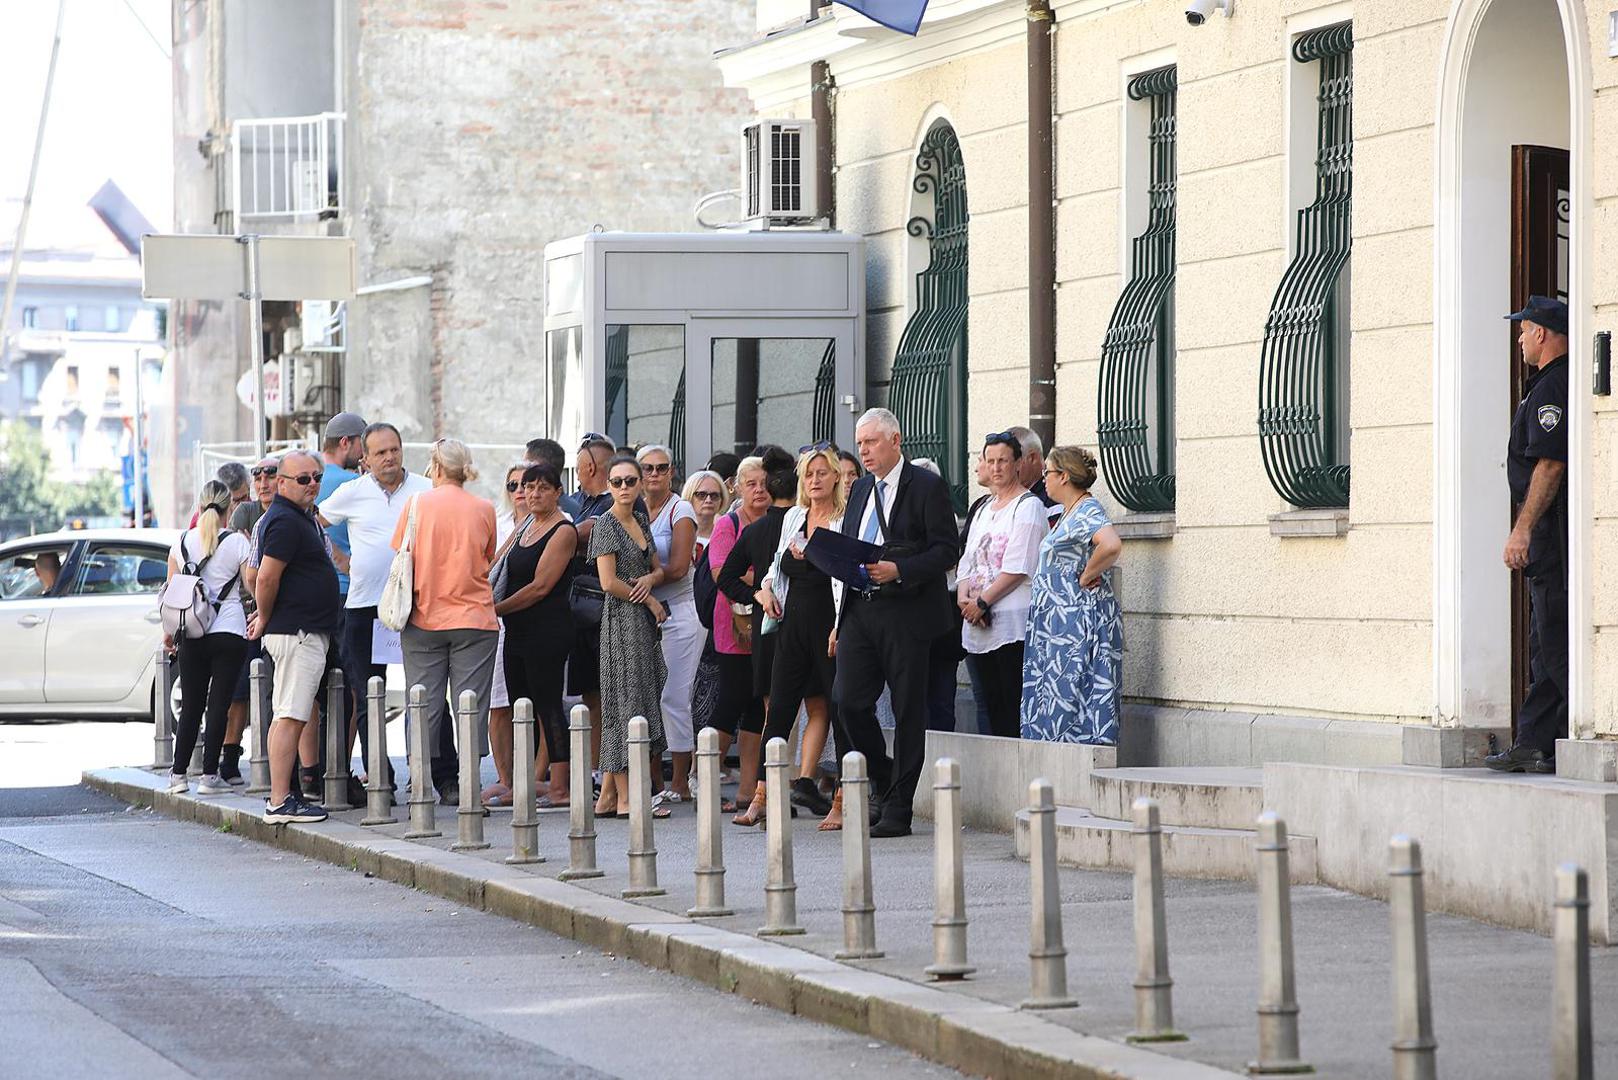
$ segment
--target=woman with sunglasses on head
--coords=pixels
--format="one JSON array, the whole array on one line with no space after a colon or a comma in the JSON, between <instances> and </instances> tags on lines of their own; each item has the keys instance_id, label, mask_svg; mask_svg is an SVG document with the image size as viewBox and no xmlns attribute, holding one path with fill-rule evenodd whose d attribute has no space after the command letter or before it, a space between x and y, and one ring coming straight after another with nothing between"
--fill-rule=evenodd
<instances>
[{"instance_id":1,"label":"woman with sunglasses on head","mask_svg":"<svg viewBox=\"0 0 1618 1080\"><path fill-rule=\"evenodd\" d=\"M513 757L512 700L509 694L504 669L504 655L507 633L501 619L490 694L489 737L490 751L497 773L497 779L482 790L480 796L482 805L490 807L507 807L511 806ZM522 481L526 463L516 463L508 467L504 485L504 494L496 505L496 533L498 549L490 571L491 586L497 606L505 594L505 564L518 523L527 521L528 515Z\"/></svg>"},{"instance_id":2,"label":"woman with sunglasses on head","mask_svg":"<svg viewBox=\"0 0 1618 1080\"><path fill-rule=\"evenodd\" d=\"M811 538L820 528L839 533L846 499L835 449L827 441L801 449L796 467L797 501L784 515L779 541L756 598L764 613L778 621L764 741L788 737L802 705L806 712L799 777L792 782L791 802L823 817L820 831L834 831L842 827L841 790L829 802L817 787L816 776L828 733L838 728L832 694L836 663L826 647L835 623L836 608L831 578L808 562L804 553ZM839 732L835 741L838 747L848 744ZM754 803L762 811L763 800Z\"/></svg>"},{"instance_id":3,"label":"woman with sunglasses on head","mask_svg":"<svg viewBox=\"0 0 1618 1080\"><path fill-rule=\"evenodd\" d=\"M963 620L959 639L981 694L980 706L988 711L989 734L1009 738L1020 738L1019 710L1021 705L1024 646L1030 594L1029 576L1037 565L1040 543L1047 532L1042 501L1019 482L1018 463L1022 455L1020 443L1010 431L987 435L981 458L990 494L973 506L957 574L956 601Z\"/></svg>"},{"instance_id":4,"label":"woman with sunglasses on head","mask_svg":"<svg viewBox=\"0 0 1618 1080\"><path fill-rule=\"evenodd\" d=\"M757 458L764 473L764 489L770 501L762 517L744 527L722 563L718 583L723 599L729 599L734 628L745 622L746 629L736 636L747 638L750 660L752 707L762 721L768 710L777 633L765 633L763 610L756 601L755 593L770 566L779 543L785 515L796 502L797 482L794 458L779 446L769 445L758 448ZM765 788L762 783L745 786L750 756L755 779L762 762L763 722L753 732L744 728L739 754L743 768L743 784L738 790L737 806L743 804L745 792L747 806L732 820L735 825L752 826L763 822Z\"/></svg>"},{"instance_id":5,"label":"woman with sunglasses on head","mask_svg":"<svg viewBox=\"0 0 1618 1080\"><path fill-rule=\"evenodd\" d=\"M738 740L739 782L735 807L751 803L759 779L761 738L765 717L763 698L755 693L752 663L752 616L734 611L733 599L721 589L716 590L712 612L713 638L719 664L718 694L706 725L719 729L721 759ZM738 505L717 518L706 553L710 574L716 584L722 581L722 572L744 529L763 518L771 504L765 463L758 456L745 457L737 467Z\"/></svg>"},{"instance_id":6,"label":"woman with sunglasses on head","mask_svg":"<svg viewBox=\"0 0 1618 1080\"><path fill-rule=\"evenodd\" d=\"M1097 458L1079 447L1061 446L1047 455L1044 475L1048 493L1062 504L1061 516L1041 542L1037 567L1033 574L1022 680L1021 724L1022 738L1114 746L1118 741L1120 665L1123 647L1122 614L1107 574L1121 554L1122 543L1100 503L1089 492L1097 477Z\"/></svg>"},{"instance_id":7,"label":"woman with sunglasses on head","mask_svg":"<svg viewBox=\"0 0 1618 1080\"><path fill-rule=\"evenodd\" d=\"M164 647L178 651L181 709L175 732L173 765L168 790L180 794L188 789L186 774L204 717L206 721L202 769L197 792L202 795L228 794L233 788L220 774L220 762L226 734L227 713L247 646L245 610L242 603L242 570L251 549L246 536L221 528L229 507L230 489L216 478L204 484L199 497L197 525L184 532L168 555L168 577L183 573L194 573L215 613L206 633L198 638L165 636Z\"/></svg>"},{"instance_id":8,"label":"woman with sunglasses on head","mask_svg":"<svg viewBox=\"0 0 1618 1080\"><path fill-rule=\"evenodd\" d=\"M601 769L603 782L595 814L627 817L629 805L627 731L630 719L639 716L648 720L652 761L658 761L667 747L659 704L667 676L658 631L669 613L652 591L665 581L645 511L637 507L643 475L641 465L630 455L617 455L608 462L606 473L612 501L611 509L597 518L587 545L604 593L600 632ZM652 811L656 817L669 817L669 808L660 805Z\"/></svg>"},{"instance_id":9,"label":"woman with sunglasses on head","mask_svg":"<svg viewBox=\"0 0 1618 1080\"><path fill-rule=\"evenodd\" d=\"M661 645L668 674L661 699L662 717L672 759L672 776L665 797L672 802L688 801L694 739L691 711L692 688L708 632L697 617L690 570L696 546L697 518L693 506L675 492L672 453L666 445L648 443L635 454L643 470L642 492L664 580L653 592L669 613L662 627Z\"/></svg>"},{"instance_id":10,"label":"woman with sunglasses on head","mask_svg":"<svg viewBox=\"0 0 1618 1080\"><path fill-rule=\"evenodd\" d=\"M578 532L559 507L563 480L553 464L543 463L526 467L520 478L527 516L514 532L506 557L503 597L496 602L496 613L506 626L505 676L513 701L526 698L531 702L541 738L535 754L549 763L549 788L539 799L540 808L567 806L569 799L569 737L563 704L564 666L574 641L574 626L568 596ZM508 733L505 751L508 768L513 754ZM542 762L536 762L536 777L543 778Z\"/></svg>"},{"instance_id":11,"label":"woman with sunglasses on head","mask_svg":"<svg viewBox=\"0 0 1618 1080\"><path fill-rule=\"evenodd\" d=\"M688 478L682 491L682 498L692 505L695 518L695 530L691 577L694 603L699 595L710 596L718 589L705 556L726 490L723 479L712 470L699 470ZM718 698L719 662L711 627L704 626L704 642L690 690L690 714L693 733L708 726ZM712 603L706 607L707 622L712 622ZM697 616L700 624L705 613L699 606Z\"/></svg>"}]
</instances>

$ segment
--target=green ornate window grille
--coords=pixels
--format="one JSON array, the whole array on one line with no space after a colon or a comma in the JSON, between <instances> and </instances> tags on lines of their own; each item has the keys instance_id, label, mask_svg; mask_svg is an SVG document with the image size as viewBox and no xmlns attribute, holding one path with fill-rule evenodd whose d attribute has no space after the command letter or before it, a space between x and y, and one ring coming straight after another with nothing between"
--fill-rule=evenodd
<instances>
[{"instance_id":1,"label":"green ornate window grille","mask_svg":"<svg viewBox=\"0 0 1618 1080\"><path fill-rule=\"evenodd\" d=\"M835 339L828 340L817 371L814 386L812 426L812 437L814 441L832 441L835 437L835 419L836 391Z\"/></svg>"},{"instance_id":2,"label":"green ornate window grille","mask_svg":"<svg viewBox=\"0 0 1618 1080\"><path fill-rule=\"evenodd\" d=\"M1298 213L1295 253L1277 288L1265 329L1260 374L1258 423L1264 464L1272 486L1287 502L1302 508L1347 506L1350 480L1346 437L1347 291L1351 237L1352 122L1352 31L1347 23L1300 35L1291 50L1297 63L1320 63L1315 199Z\"/></svg>"},{"instance_id":3,"label":"green ornate window grille","mask_svg":"<svg viewBox=\"0 0 1618 1080\"><path fill-rule=\"evenodd\" d=\"M686 373L682 367L671 408L667 443L672 455L672 471L676 477L685 477L686 417Z\"/></svg>"},{"instance_id":4,"label":"green ornate window grille","mask_svg":"<svg viewBox=\"0 0 1618 1080\"><path fill-rule=\"evenodd\" d=\"M1148 210L1147 228L1132 242L1131 275L1115 306L1104 341L1099 380L1098 446L1109 489L1121 503L1133 511L1171 511L1175 506L1174 441L1174 290L1176 259L1176 70L1172 65L1136 76L1128 86L1129 99L1150 104Z\"/></svg>"},{"instance_id":5,"label":"green ornate window grille","mask_svg":"<svg viewBox=\"0 0 1618 1080\"><path fill-rule=\"evenodd\" d=\"M930 457L940 468L959 513L965 509L967 488L966 422L968 281L968 213L965 172L957 136L948 124L938 124L924 137L912 186L917 193L934 195L933 217L918 216L907 222L908 235L928 238L929 264L917 276L917 306L903 330L896 353L889 392L889 406L901 423L908 457Z\"/></svg>"}]
</instances>

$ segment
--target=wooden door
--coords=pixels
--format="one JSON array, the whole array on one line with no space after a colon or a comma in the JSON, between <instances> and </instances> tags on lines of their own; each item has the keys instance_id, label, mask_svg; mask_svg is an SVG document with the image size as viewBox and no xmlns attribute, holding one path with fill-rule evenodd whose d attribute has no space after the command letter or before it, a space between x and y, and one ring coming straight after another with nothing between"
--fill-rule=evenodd
<instances>
[{"instance_id":1,"label":"wooden door","mask_svg":"<svg viewBox=\"0 0 1618 1080\"><path fill-rule=\"evenodd\" d=\"M1511 298L1512 310L1521 310L1530 295L1537 294L1567 299L1570 197L1569 192L1569 152L1558 148L1520 145L1512 147ZM1512 726L1515 737L1516 717L1529 682L1529 603L1526 578L1519 570L1511 574L1511 618L1512 654L1511 705ZM1528 370L1517 346L1517 324L1507 324L1511 408L1513 412L1525 393ZM1508 525L1515 520L1517 505L1510 505Z\"/></svg>"}]
</instances>

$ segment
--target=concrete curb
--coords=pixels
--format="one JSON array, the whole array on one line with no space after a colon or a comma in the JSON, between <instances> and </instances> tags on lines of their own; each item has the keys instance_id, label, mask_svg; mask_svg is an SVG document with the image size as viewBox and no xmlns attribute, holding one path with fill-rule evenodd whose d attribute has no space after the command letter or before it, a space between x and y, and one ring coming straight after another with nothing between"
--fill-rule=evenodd
<instances>
[{"instance_id":1,"label":"concrete curb","mask_svg":"<svg viewBox=\"0 0 1618 1080\"><path fill-rule=\"evenodd\" d=\"M482 859L377 834L356 825L332 821L309 826L265 824L259 801L244 797L200 798L168 794L162 777L138 767L86 771L83 783L132 805L215 828L442 897L471 908L533 925L585 944L743 996L781 1010L885 1041L971 1075L1023 1080L1212 1080L1238 1074L1080 1033L1022 1011L842 964L794 947L758 939Z\"/></svg>"}]
</instances>

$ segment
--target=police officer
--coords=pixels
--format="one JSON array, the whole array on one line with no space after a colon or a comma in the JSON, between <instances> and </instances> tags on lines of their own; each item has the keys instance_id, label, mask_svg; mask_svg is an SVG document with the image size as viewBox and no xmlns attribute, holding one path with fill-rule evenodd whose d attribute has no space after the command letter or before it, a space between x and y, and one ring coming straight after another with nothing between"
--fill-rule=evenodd
<instances>
[{"instance_id":1,"label":"police officer","mask_svg":"<svg viewBox=\"0 0 1618 1080\"><path fill-rule=\"evenodd\" d=\"M1530 597L1530 683L1518 717L1515 743L1511 748L1486 757L1486 764L1497 771L1554 773L1555 740L1566 735L1568 720L1568 603L1566 569L1568 522L1566 489L1568 372L1567 355L1567 307L1562 301L1534 295L1522 310L1505 317L1520 324L1519 343L1524 361L1534 369L1513 421L1508 448L1507 478L1518 513L1504 551L1504 564L1527 575Z\"/></svg>"}]
</instances>

